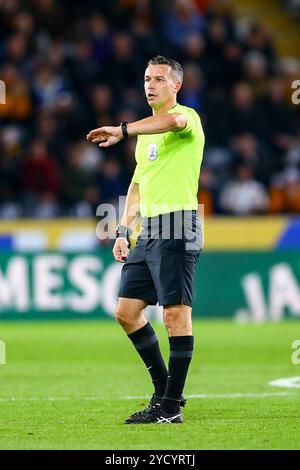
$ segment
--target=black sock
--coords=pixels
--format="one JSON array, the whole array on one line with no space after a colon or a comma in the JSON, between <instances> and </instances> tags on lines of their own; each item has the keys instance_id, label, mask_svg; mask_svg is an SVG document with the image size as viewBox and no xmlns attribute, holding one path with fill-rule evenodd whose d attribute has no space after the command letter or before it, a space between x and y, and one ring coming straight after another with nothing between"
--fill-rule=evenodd
<instances>
[{"instance_id":1,"label":"black sock","mask_svg":"<svg viewBox=\"0 0 300 470\"><path fill-rule=\"evenodd\" d=\"M164 396L168 374L167 369L160 351L158 340L154 330L148 322L145 326L134 332L128 335L129 339L131 340L146 366L152 378L152 380L155 390L155 395L162 397Z\"/></svg>"},{"instance_id":2,"label":"black sock","mask_svg":"<svg viewBox=\"0 0 300 470\"><path fill-rule=\"evenodd\" d=\"M175 336L173 337L169 337L170 348L169 369L167 385L165 395L162 404L162 409L170 413L175 413L179 411L180 407L180 403L190 362L192 357L194 340L194 336Z\"/></svg>"}]
</instances>

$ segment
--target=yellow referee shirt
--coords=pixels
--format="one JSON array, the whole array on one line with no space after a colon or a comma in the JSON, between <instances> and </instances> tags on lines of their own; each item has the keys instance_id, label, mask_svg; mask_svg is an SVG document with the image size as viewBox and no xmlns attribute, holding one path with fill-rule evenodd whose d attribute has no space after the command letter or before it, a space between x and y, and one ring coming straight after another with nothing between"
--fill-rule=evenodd
<instances>
[{"instance_id":1,"label":"yellow referee shirt","mask_svg":"<svg viewBox=\"0 0 300 470\"><path fill-rule=\"evenodd\" d=\"M196 111L188 107L178 104L167 112L184 114L187 119L187 126L182 131L171 131L159 134L138 135L135 157L137 165L132 180L139 185L141 217L152 217L158 215L180 210L196 210L198 205L197 195L198 189L198 183L205 139L200 119Z\"/></svg>"}]
</instances>

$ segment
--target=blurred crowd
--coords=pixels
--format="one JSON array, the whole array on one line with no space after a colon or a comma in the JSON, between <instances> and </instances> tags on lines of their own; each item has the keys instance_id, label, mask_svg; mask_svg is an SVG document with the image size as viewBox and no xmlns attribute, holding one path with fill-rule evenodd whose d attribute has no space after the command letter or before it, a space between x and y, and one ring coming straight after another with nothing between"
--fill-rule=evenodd
<instances>
[{"instance_id":1,"label":"blurred crowd","mask_svg":"<svg viewBox=\"0 0 300 470\"><path fill-rule=\"evenodd\" d=\"M122 121L132 121L148 116L151 111L143 96L143 73L148 60L158 54L176 59L183 65L185 77L178 101L182 104L195 108L201 117L206 135L206 146L199 186L199 202L204 203L206 214L232 214L236 215L300 213L300 105L292 104L292 81L300 79L299 60L289 57L278 59L268 28L259 22L236 21L229 0L58 0L0 0L0 77L6 84L6 104L0 104L0 218L11 219L21 217L49 218L66 216L85 217L94 216L98 205L103 202L116 202L119 195L125 195L135 167L134 155L135 139L131 138L104 151L84 140L88 130L104 125L117 125Z\"/></svg>"},{"instance_id":2,"label":"blurred crowd","mask_svg":"<svg viewBox=\"0 0 300 470\"><path fill-rule=\"evenodd\" d=\"M300 19L300 0L280 0L281 4L282 2L282 7L298 20Z\"/></svg>"}]
</instances>

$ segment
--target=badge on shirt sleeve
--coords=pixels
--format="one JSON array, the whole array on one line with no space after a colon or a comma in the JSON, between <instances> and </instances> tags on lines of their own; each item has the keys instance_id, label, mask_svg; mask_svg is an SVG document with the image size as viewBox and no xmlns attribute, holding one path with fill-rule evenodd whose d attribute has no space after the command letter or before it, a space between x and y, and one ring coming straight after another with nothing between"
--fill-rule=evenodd
<instances>
[{"instance_id":1,"label":"badge on shirt sleeve","mask_svg":"<svg viewBox=\"0 0 300 470\"><path fill-rule=\"evenodd\" d=\"M148 159L152 161L157 159L158 155L158 149L157 144L149 144L148 147Z\"/></svg>"}]
</instances>

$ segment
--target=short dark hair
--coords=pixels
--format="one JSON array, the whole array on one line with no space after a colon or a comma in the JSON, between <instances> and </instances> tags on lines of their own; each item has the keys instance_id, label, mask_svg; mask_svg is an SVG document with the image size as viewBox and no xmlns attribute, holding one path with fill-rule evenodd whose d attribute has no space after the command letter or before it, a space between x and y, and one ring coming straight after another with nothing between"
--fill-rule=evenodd
<instances>
[{"instance_id":1,"label":"short dark hair","mask_svg":"<svg viewBox=\"0 0 300 470\"><path fill-rule=\"evenodd\" d=\"M149 60L147 65L169 65L171 68L173 73L177 80L181 83L183 82L183 70L181 65L176 61L172 59L170 59L160 55L158 55Z\"/></svg>"}]
</instances>

